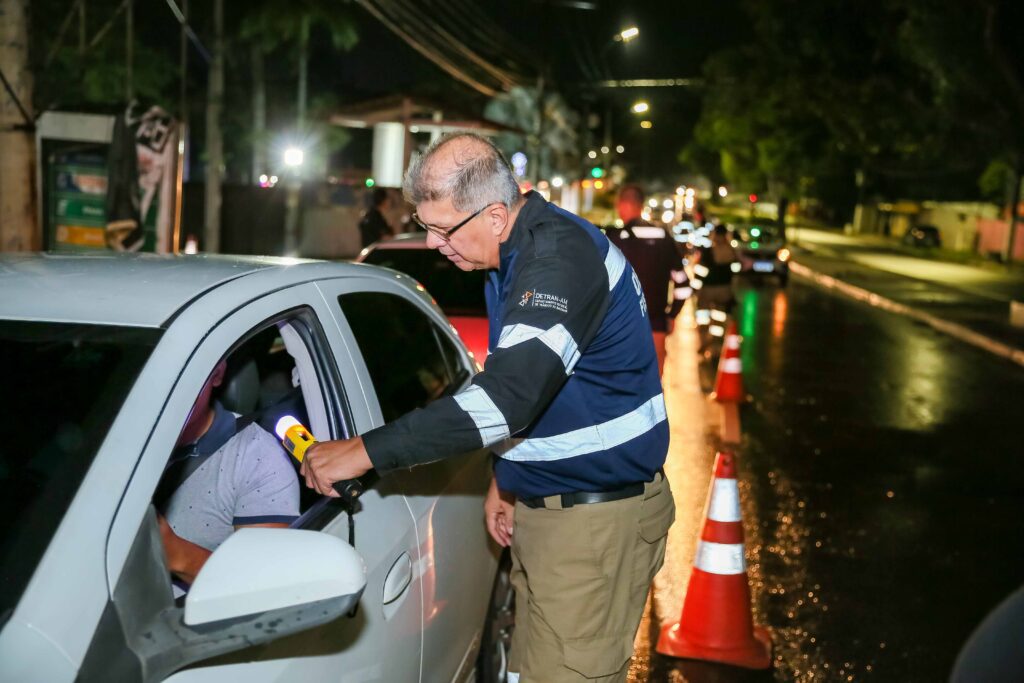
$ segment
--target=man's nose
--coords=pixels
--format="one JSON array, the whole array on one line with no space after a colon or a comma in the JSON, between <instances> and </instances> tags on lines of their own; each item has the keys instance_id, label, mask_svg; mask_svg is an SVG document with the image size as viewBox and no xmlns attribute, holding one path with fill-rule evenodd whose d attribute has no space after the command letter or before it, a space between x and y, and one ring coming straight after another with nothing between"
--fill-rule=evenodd
<instances>
[{"instance_id":1,"label":"man's nose","mask_svg":"<svg viewBox=\"0 0 1024 683\"><path fill-rule=\"evenodd\" d=\"M428 248L433 249L438 249L445 244L445 241L430 231L427 231L426 244Z\"/></svg>"}]
</instances>

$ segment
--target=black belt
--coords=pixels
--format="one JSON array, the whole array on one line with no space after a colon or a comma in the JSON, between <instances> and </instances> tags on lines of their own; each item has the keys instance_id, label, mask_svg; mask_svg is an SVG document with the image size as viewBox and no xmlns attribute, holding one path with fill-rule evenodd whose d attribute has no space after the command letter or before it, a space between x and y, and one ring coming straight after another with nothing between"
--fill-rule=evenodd
<instances>
[{"instance_id":1,"label":"black belt","mask_svg":"<svg viewBox=\"0 0 1024 683\"><path fill-rule=\"evenodd\" d=\"M599 492L580 492L560 494L561 504L562 509L570 508L576 505L581 505L615 501L642 495L645 490L645 483L639 482L615 490ZM528 507L534 509L547 507L545 500L553 496L546 497L522 498L518 500ZM658 473L664 477L663 469L659 468Z\"/></svg>"}]
</instances>

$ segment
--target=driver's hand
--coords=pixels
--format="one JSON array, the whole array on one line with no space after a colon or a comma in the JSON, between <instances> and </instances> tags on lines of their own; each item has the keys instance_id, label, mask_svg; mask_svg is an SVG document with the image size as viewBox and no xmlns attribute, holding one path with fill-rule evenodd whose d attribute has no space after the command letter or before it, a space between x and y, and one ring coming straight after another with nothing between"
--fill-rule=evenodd
<instances>
[{"instance_id":1,"label":"driver's hand","mask_svg":"<svg viewBox=\"0 0 1024 683\"><path fill-rule=\"evenodd\" d=\"M319 442L310 447L306 453L299 473L304 477L307 486L316 490L322 495L338 498L339 494L332 488L335 482L359 478L373 467L360 436L350 439Z\"/></svg>"},{"instance_id":2,"label":"driver's hand","mask_svg":"<svg viewBox=\"0 0 1024 683\"><path fill-rule=\"evenodd\" d=\"M511 544L513 532L515 498L510 494L500 491L497 486L496 480L492 478L489 490L484 503L485 518L488 532L500 546L507 547Z\"/></svg>"}]
</instances>

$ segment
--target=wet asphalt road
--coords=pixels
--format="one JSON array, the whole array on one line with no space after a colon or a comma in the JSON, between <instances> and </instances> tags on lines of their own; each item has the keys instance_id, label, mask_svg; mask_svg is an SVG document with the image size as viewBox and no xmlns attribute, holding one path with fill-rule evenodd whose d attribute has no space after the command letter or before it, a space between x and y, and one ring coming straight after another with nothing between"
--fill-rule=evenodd
<instances>
[{"instance_id":1,"label":"wet asphalt road","mask_svg":"<svg viewBox=\"0 0 1024 683\"><path fill-rule=\"evenodd\" d=\"M946 681L959 647L988 610L1024 582L1024 438L1024 369L949 338L924 325L822 291L794 278L786 291L772 286L741 288L736 315L743 338L744 379L754 401L743 408L743 440L739 456L755 619L774 630L776 661L772 674L745 674L722 667L700 667L645 652L642 641L656 639L657 626L682 598L655 584L653 618L643 624L633 680ZM682 444L682 452L694 451L682 471L670 472L674 488L684 487L688 472L706 488L712 437ZM692 541L678 541L668 556L685 582L692 556ZM684 494L683 498L699 496L676 522L684 535L698 533L693 508L703 503L703 492ZM684 380L666 379L670 422L691 419L673 400L669 384Z\"/></svg>"}]
</instances>

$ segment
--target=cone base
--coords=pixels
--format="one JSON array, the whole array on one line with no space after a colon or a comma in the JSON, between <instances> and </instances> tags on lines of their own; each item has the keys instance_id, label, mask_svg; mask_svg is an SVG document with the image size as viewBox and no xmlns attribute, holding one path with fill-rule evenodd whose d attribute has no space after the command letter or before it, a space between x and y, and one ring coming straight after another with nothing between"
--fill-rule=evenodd
<instances>
[{"instance_id":1,"label":"cone base","mask_svg":"<svg viewBox=\"0 0 1024 683\"><path fill-rule=\"evenodd\" d=\"M771 667L772 638L768 629L756 625L753 629L753 637L747 642L732 648L720 648L703 645L687 640L684 634L680 631L678 622L663 627L655 651L667 656L716 662L751 669L766 669Z\"/></svg>"}]
</instances>

